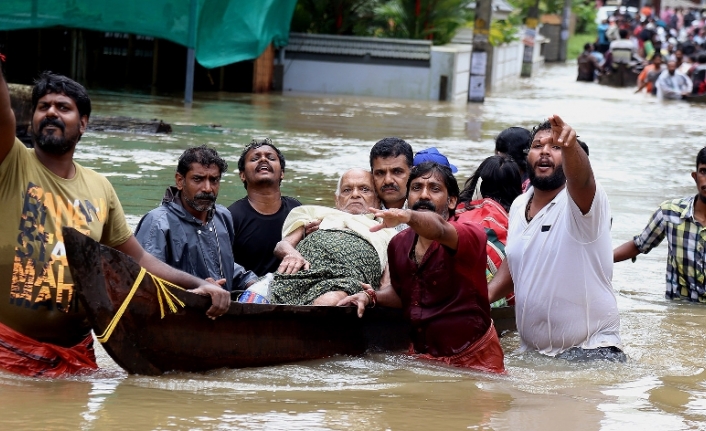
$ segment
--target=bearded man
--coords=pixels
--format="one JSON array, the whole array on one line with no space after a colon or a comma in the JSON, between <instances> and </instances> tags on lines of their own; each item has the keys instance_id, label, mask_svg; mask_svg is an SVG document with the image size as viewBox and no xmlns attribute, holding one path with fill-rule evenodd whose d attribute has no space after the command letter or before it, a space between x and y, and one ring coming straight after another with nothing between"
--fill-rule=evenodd
<instances>
[{"instance_id":1,"label":"bearded man","mask_svg":"<svg viewBox=\"0 0 706 431\"><path fill-rule=\"evenodd\" d=\"M45 72L37 79L32 95L33 115L31 127L35 148L28 150L15 136L15 119L10 103L8 88L0 71L0 215L3 222L0 226L0 368L24 375L54 377L97 369L90 326L85 313L75 296L62 233L62 227L73 227L95 240L129 255L139 264L157 277L211 297L213 306L206 313L213 318L227 312L231 296L222 288L168 266L144 251L131 232L114 189L106 178L74 161L73 156L77 144L85 131L91 112L91 101L83 86L64 76Z\"/></svg>"},{"instance_id":2,"label":"bearded man","mask_svg":"<svg viewBox=\"0 0 706 431\"><path fill-rule=\"evenodd\" d=\"M234 262L231 245L235 236L230 212L223 206L216 203L222 176L228 166L215 150L204 145L186 150L179 159L175 175L176 185L168 187L162 200L162 204L145 215L136 228L135 236L146 251L171 266L199 277L215 279L228 291L245 289L257 280L257 276Z\"/></svg>"},{"instance_id":3,"label":"bearded man","mask_svg":"<svg viewBox=\"0 0 706 431\"><path fill-rule=\"evenodd\" d=\"M569 360L603 359L613 361L625 361L619 331L620 322L616 299L611 285L613 265L610 231L611 215L607 196L594 177L586 151L581 148L574 130L556 115L534 128L527 158L531 188L515 200L511 208L505 260L488 287L490 302L503 298L514 289L516 297L516 322L521 341L521 351L534 350L546 355Z\"/></svg>"}]
</instances>

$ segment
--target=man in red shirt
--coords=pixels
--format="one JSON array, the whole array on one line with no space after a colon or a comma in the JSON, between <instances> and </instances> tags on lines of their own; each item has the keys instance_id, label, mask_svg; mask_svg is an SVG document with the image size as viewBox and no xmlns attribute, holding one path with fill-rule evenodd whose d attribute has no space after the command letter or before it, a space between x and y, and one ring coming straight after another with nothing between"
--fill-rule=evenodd
<instances>
[{"instance_id":1,"label":"man in red shirt","mask_svg":"<svg viewBox=\"0 0 706 431\"><path fill-rule=\"evenodd\" d=\"M372 231L405 223L410 227L394 237L388 248L390 284L383 285L377 293L367 285L363 285L365 290L342 300L337 305L357 305L361 317L366 306L380 305L402 308L412 327L412 342L411 351L421 358L441 361L451 365L498 373L504 372L503 353L491 319L485 272L486 250L486 235L480 224L457 221L454 212L459 194L459 187L449 168L431 161L413 167L408 183L408 204L411 209L370 210L384 222L370 230Z\"/></svg>"}]
</instances>

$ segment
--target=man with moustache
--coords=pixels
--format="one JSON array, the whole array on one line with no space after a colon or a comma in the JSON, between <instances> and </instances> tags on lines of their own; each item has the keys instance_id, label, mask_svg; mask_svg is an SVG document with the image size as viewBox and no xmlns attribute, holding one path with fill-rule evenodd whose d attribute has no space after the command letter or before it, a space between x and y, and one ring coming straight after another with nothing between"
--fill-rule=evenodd
<instances>
[{"instance_id":1,"label":"man with moustache","mask_svg":"<svg viewBox=\"0 0 706 431\"><path fill-rule=\"evenodd\" d=\"M689 301L704 303L706 299L704 264L706 257L706 146L698 152L696 159L696 171L691 174L696 184L697 194L684 198L664 201L653 214L648 224L641 233L614 250L614 261L618 262L634 258L641 253L648 253L667 237L668 253L666 275L666 297L674 300L685 299Z\"/></svg>"},{"instance_id":2,"label":"man with moustache","mask_svg":"<svg viewBox=\"0 0 706 431\"><path fill-rule=\"evenodd\" d=\"M215 150L204 145L187 149L178 160L175 176L176 185L167 188L161 205L144 216L136 228L135 236L146 251L171 266L201 278L210 278L216 281L228 291L245 289L257 280L257 276L234 262L231 247L234 237L231 213L223 206L216 204L221 179L228 166Z\"/></svg>"},{"instance_id":3,"label":"man with moustache","mask_svg":"<svg viewBox=\"0 0 706 431\"><path fill-rule=\"evenodd\" d=\"M367 306L381 305L403 309L405 318L410 321L412 343L410 351L420 358L438 361L451 365L498 373L504 372L503 353L491 319L485 273L486 251L486 235L481 224L460 221L454 214L459 194L459 187L449 167L433 162L425 162L413 167L408 182L408 202L412 209L377 210L374 215L384 221L370 231L406 224L409 228L396 235L391 241L388 248L390 283L383 285L377 293L366 284L364 291L343 299L337 305L356 305L360 317Z\"/></svg>"},{"instance_id":4,"label":"man with moustache","mask_svg":"<svg viewBox=\"0 0 706 431\"><path fill-rule=\"evenodd\" d=\"M281 261L273 253L275 247L281 239L281 233L284 220L292 209L301 205L297 199L281 195L280 187L285 173L285 157L269 138L260 140L254 139L242 152L238 161L239 176L248 195L227 207L231 213L234 227L235 238L232 244L233 257L236 263L260 276L277 271Z\"/></svg>"},{"instance_id":5,"label":"man with moustache","mask_svg":"<svg viewBox=\"0 0 706 431\"><path fill-rule=\"evenodd\" d=\"M206 313L213 318L227 311L230 301L229 294L222 288L168 266L144 251L128 227L122 208L114 190L106 178L72 160L76 145L85 131L91 111L91 102L83 86L66 77L46 72L36 81L32 94L33 115L31 129L35 149L28 149L14 136L15 118L11 108L7 85L0 70L0 199L2 203L0 231L0 368L23 375L54 377L97 369L90 325L75 295L62 235L62 227L73 227L87 235L130 256L151 273L173 283L211 297L213 306Z\"/></svg>"},{"instance_id":6,"label":"man with moustache","mask_svg":"<svg viewBox=\"0 0 706 431\"><path fill-rule=\"evenodd\" d=\"M490 302L498 300L514 290L516 301L516 322L521 341L520 351L533 350L549 356L577 361L597 359L626 361L619 333L620 321L616 300L611 284L613 264L610 231L611 215L607 196L594 177L587 154L577 141L576 132L555 114L533 130L527 159L532 187L514 201L511 208L505 260L488 286Z\"/></svg>"},{"instance_id":7,"label":"man with moustache","mask_svg":"<svg viewBox=\"0 0 706 431\"><path fill-rule=\"evenodd\" d=\"M375 190L381 202L381 209L396 208L407 208L406 196L407 192L406 188L410 171L413 165L413 151L411 146L402 139L395 137L388 137L378 141L370 150L370 164L375 184ZM399 231L406 229L407 225L400 225L395 228Z\"/></svg>"}]
</instances>

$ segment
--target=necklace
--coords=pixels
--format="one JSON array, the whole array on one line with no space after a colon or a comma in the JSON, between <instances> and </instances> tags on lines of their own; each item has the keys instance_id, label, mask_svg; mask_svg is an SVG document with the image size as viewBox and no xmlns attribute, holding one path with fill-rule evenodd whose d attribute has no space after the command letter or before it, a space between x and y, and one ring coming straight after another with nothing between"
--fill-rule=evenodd
<instances>
[{"instance_id":1,"label":"necklace","mask_svg":"<svg viewBox=\"0 0 706 431\"><path fill-rule=\"evenodd\" d=\"M527 222L530 223L533 218L534 217L530 217L529 212L530 214L530 208L533 200L534 194L531 195L529 199L525 209L525 217Z\"/></svg>"}]
</instances>

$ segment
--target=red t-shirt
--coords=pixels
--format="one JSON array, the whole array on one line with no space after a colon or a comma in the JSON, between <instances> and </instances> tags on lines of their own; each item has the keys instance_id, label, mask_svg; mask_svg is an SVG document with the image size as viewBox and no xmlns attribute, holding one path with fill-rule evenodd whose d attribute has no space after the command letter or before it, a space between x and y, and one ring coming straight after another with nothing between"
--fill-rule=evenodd
<instances>
[{"instance_id":1,"label":"red t-shirt","mask_svg":"<svg viewBox=\"0 0 706 431\"><path fill-rule=\"evenodd\" d=\"M450 221L458 233L458 247L455 251L441 245L437 242L432 243L419 265L412 258L417 235L410 227L394 237L388 247L389 265L392 285L401 300L405 317L411 322L412 328L411 336L415 353L426 353L436 356L452 356L462 351L486 333L491 321L485 272L486 268L486 236L483 228L475 223Z\"/></svg>"}]
</instances>

